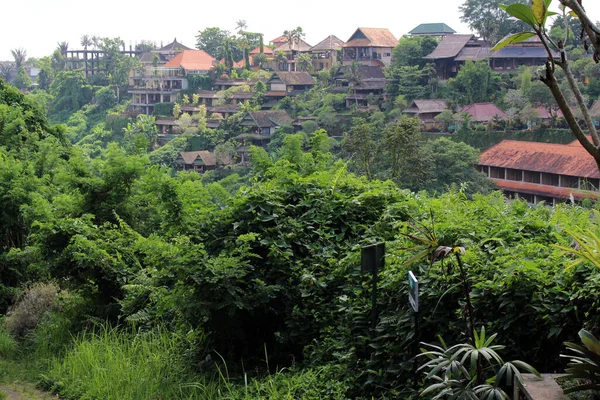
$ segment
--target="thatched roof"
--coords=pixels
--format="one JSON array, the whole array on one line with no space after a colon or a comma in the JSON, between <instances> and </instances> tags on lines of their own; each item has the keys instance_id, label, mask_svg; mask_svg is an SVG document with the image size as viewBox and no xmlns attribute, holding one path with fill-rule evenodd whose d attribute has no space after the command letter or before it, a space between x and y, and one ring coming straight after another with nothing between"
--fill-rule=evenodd
<instances>
[{"instance_id":1,"label":"thatched roof","mask_svg":"<svg viewBox=\"0 0 600 400\"><path fill-rule=\"evenodd\" d=\"M358 28L343 47L396 47L399 43L396 37L386 28Z\"/></svg>"},{"instance_id":2,"label":"thatched roof","mask_svg":"<svg viewBox=\"0 0 600 400\"><path fill-rule=\"evenodd\" d=\"M345 44L342 40L338 38L334 35L330 35L322 41L316 45L311 48L311 52L324 51L337 50L341 48Z\"/></svg>"}]
</instances>

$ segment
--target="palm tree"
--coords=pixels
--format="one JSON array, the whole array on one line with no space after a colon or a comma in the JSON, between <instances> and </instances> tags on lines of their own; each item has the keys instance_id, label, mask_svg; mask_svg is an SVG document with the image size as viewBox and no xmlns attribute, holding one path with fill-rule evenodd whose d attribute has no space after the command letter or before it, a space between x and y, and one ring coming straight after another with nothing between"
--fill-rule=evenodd
<instances>
[{"instance_id":1,"label":"palm tree","mask_svg":"<svg viewBox=\"0 0 600 400\"><path fill-rule=\"evenodd\" d=\"M65 69L67 69L67 63L68 59L67 56L68 46L68 42L64 41L62 42L57 42L58 46L58 48L63 56L64 57Z\"/></svg>"},{"instance_id":2,"label":"palm tree","mask_svg":"<svg viewBox=\"0 0 600 400\"><path fill-rule=\"evenodd\" d=\"M312 59L310 55L306 53L303 53L298 56L297 63L297 65L300 70L301 71L305 71L311 73L313 72L313 68Z\"/></svg>"},{"instance_id":3,"label":"palm tree","mask_svg":"<svg viewBox=\"0 0 600 400\"><path fill-rule=\"evenodd\" d=\"M25 63L27 55L26 50L23 48L19 48L15 49L12 49L11 52L15 61L15 69L17 70Z\"/></svg>"},{"instance_id":4,"label":"palm tree","mask_svg":"<svg viewBox=\"0 0 600 400\"><path fill-rule=\"evenodd\" d=\"M81 44L84 48L84 50L87 50L88 46L92 45L92 41L90 36L86 34L82 36L81 40Z\"/></svg>"},{"instance_id":5,"label":"palm tree","mask_svg":"<svg viewBox=\"0 0 600 400\"><path fill-rule=\"evenodd\" d=\"M12 63L8 62L4 63L0 63L0 78L7 80L5 81L9 81L12 76L13 71L13 67Z\"/></svg>"},{"instance_id":6,"label":"palm tree","mask_svg":"<svg viewBox=\"0 0 600 400\"><path fill-rule=\"evenodd\" d=\"M92 41L89 35L86 34L82 36L81 40L81 44L84 48L85 51L84 54L85 75L87 78L88 74L88 56L87 52L88 46L92 45Z\"/></svg>"},{"instance_id":7,"label":"palm tree","mask_svg":"<svg viewBox=\"0 0 600 400\"><path fill-rule=\"evenodd\" d=\"M236 24L237 32L241 34L241 32L245 31L246 28L247 30L247 24L245 20L241 20L241 19L236 22Z\"/></svg>"},{"instance_id":8,"label":"palm tree","mask_svg":"<svg viewBox=\"0 0 600 400\"><path fill-rule=\"evenodd\" d=\"M69 46L68 42L64 41L60 42L57 42L58 47L63 55L66 57L66 54L68 50L68 46Z\"/></svg>"},{"instance_id":9,"label":"palm tree","mask_svg":"<svg viewBox=\"0 0 600 400\"><path fill-rule=\"evenodd\" d=\"M358 100L356 96L356 86L362 85L362 74L360 70L361 63L353 62L344 72L344 78L346 79L353 89L353 93L355 98L356 104L358 107Z\"/></svg>"},{"instance_id":10,"label":"palm tree","mask_svg":"<svg viewBox=\"0 0 600 400\"><path fill-rule=\"evenodd\" d=\"M276 52L274 59L277 65L278 69L278 70L282 70L281 65L286 64L287 64L288 60L286 54L281 50Z\"/></svg>"}]
</instances>

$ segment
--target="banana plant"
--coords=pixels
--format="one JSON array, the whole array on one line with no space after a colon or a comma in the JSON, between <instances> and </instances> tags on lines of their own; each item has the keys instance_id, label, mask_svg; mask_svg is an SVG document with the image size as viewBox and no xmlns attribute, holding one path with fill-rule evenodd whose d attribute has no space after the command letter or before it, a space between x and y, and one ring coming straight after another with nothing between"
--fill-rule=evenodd
<instances>
[{"instance_id":1,"label":"banana plant","mask_svg":"<svg viewBox=\"0 0 600 400\"><path fill-rule=\"evenodd\" d=\"M563 355L561 353L561 357L569 358L569 362L568 367L565 371L568 377L582 380L586 383L565 389L565 393L570 393L585 390L600 390L600 341L594 335L582 328L578 333L583 346L569 342L565 342L566 348L573 354Z\"/></svg>"}]
</instances>

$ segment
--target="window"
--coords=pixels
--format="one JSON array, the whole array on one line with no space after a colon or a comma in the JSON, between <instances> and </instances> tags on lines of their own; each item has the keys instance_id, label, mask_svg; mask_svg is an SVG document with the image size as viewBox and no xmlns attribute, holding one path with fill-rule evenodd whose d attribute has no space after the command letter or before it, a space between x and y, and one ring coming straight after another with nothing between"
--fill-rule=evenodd
<instances>
[{"instance_id":1,"label":"window","mask_svg":"<svg viewBox=\"0 0 600 400\"><path fill-rule=\"evenodd\" d=\"M505 179L505 175L504 170L503 168L494 167L490 167L490 176L491 178L500 179Z\"/></svg>"},{"instance_id":2,"label":"window","mask_svg":"<svg viewBox=\"0 0 600 400\"><path fill-rule=\"evenodd\" d=\"M518 181L522 181L522 175L523 175L521 170L511 169L506 169L506 179L509 180Z\"/></svg>"},{"instance_id":3,"label":"window","mask_svg":"<svg viewBox=\"0 0 600 400\"><path fill-rule=\"evenodd\" d=\"M386 57L391 57L391 53L384 53L383 56Z\"/></svg>"},{"instance_id":4,"label":"window","mask_svg":"<svg viewBox=\"0 0 600 400\"><path fill-rule=\"evenodd\" d=\"M559 176L556 174L547 173L543 173L542 176L542 184L547 185L555 186L559 186Z\"/></svg>"},{"instance_id":5,"label":"window","mask_svg":"<svg viewBox=\"0 0 600 400\"><path fill-rule=\"evenodd\" d=\"M541 181L540 173L539 172L531 171L525 171L524 176L524 181L530 183L534 183L539 184Z\"/></svg>"},{"instance_id":6,"label":"window","mask_svg":"<svg viewBox=\"0 0 600 400\"><path fill-rule=\"evenodd\" d=\"M579 186L579 178L577 177L571 176L561 175L561 187L574 188L578 188Z\"/></svg>"}]
</instances>

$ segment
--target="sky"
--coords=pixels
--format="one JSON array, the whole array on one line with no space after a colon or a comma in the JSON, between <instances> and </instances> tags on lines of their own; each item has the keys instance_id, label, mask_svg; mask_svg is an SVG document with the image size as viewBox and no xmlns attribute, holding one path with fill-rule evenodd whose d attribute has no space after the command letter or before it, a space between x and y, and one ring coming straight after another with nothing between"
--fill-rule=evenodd
<instances>
[{"instance_id":1,"label":"sky","mask_svg":"<svg viewBox=\"0 0 600 400\"><path fill-rule=\"evenodd\" d=\"M28 57L41 57L51 54L59 42L67 41L70 49L79 49L81 38L84 34L102 37L120 37L128 47L143 40L167 44L175 38L188 47L195 47L197 32L206 28L215 26L233 32L239 19L246 20L248 31L264 33L266 42L298 26L303 28L308 43L314 45L333 33L345 42L358 27L388 28L395 36L400 37L422 23L444 22L459 33L470 33L468 26L460 21L459 5L465 0L365 0L306 0L283 2L259 1L255 0L187 1L174 2L149 0L142 1L118 0L84 1L80 0L16 0L2 5L3 17L0 24L0 61L12 60L11 49L24 48L27 52ZM583 4L592 20L600 20L600 0L584 0Z\"/></svg>"}]
</instances>

